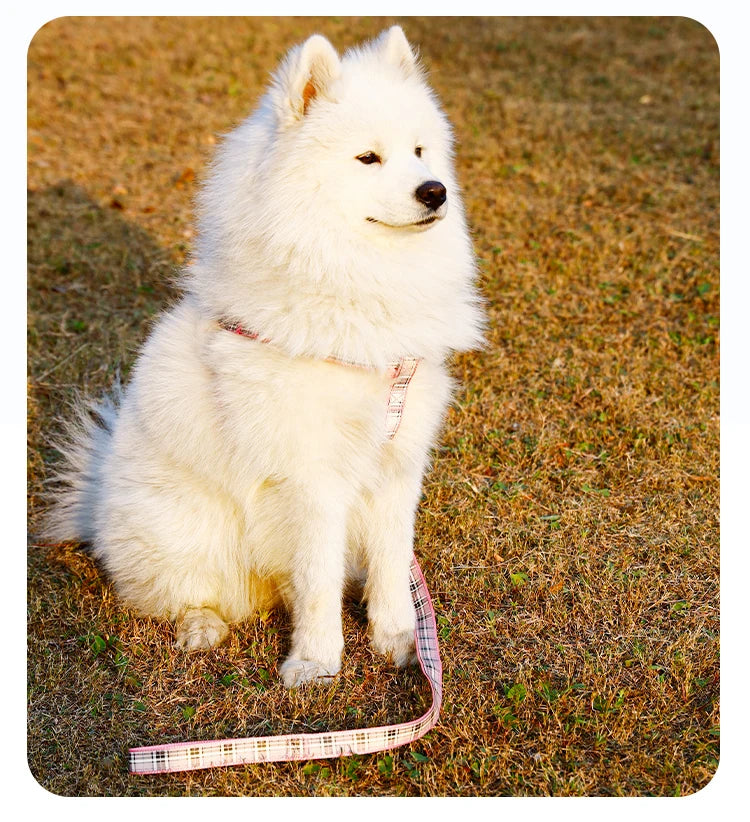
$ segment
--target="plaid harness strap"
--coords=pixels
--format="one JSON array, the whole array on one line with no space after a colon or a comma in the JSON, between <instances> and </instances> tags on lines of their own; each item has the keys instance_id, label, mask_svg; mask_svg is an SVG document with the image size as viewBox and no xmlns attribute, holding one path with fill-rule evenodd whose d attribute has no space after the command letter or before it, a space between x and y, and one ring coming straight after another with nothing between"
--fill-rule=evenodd
<instances>
[{"instance_id":1,"label":"plaid harness strap","mask_svg":"<svg viewBox=\"0 0 750 822\"><path fill-rule=\"evenodd\" d=\"M393 439L401 423L406 397L407 388L417 369L420 359L415 357L403 357L389 363L387 373L391 383L386 412L385 432L388 439ZM223 320L219 320L219 325L223 329L266 344L273 344L269 338L262 338L258 331L244 328L240 323ZM376 369L369 364L331 356L324 361L349 367L372 371Z\"/></svg>"},{"instance_id":2,"label":"plaid harness strap","mask_svg":"<svg viewBox=\"0 0 750 822\"><path fill-rule=\"evenodd\" d=\"M418 662L431 687L432 703L428 711L417 719L395 725L309 734L299 734L175 743L129 749L129 771L136 774L162 773L265 762L335 758L354 754L361 755L397 747L414 741L429 731L437 723L442 699L442 671L434 610L423 575L415 557L413 557L410 572L410 589L416 613L415 643Z\"/></svg>"}]
</instances>

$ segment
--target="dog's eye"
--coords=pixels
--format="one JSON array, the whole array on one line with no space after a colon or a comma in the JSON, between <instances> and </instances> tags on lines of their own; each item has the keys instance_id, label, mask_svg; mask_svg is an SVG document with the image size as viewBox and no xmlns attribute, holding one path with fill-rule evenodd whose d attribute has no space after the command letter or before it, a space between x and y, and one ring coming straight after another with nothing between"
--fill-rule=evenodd
<instances>
[{"instance_id":1,"label":"dog's eye","mask_svg":"<svg viewBox=\"0 0 750 822\"><path fill-rule=\"evenodd\" d=\"M380 163L381 159L379 155L371 151L369 151L355 157L362 163L367 164Z\"/></svg>"},{"instance_id":2,"label":"dog's eye","mask_svg":"<svg viewBox=\"0 0 750 822\"><path fill-rule=\"evenodd\" d=\"M423 150L422 146L418 145L417 147L416 145L414 152L416 156L416 157L421 158Z\"/></svg>"}]
</instances>

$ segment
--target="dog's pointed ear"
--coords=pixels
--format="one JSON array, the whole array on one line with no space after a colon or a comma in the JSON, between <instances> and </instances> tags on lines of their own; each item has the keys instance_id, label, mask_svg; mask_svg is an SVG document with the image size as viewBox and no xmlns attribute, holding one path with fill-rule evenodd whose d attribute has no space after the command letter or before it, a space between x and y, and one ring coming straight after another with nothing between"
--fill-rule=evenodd
<instances>
[{"instance_id":1,"label":"dog's pointed ear","mask_svg":"<svg viewBox=\"0 0 750 822\"><path fill-rule=\"evenodd\" d=\"M375 45L388 63L396 66L402 70L407 77L419 73L419 67L417 57L409 43L401 27L395 25L385 31L377 38Z\"/></svg>"},{"instance_id":2,"label":"dog's pointed ear","mask_svg":"<svg viewBox=\"0 0 750 822\"><path fill-rule=\"evenodd\" d=\"M288 122L298 121L304 117L315 100L321 98L331 98L330 92L333 81L338 77L341 67L339 56L329 41L321 35L312 35L307 41L291 50L282 64L276 77L277 95L277 104L282 110L282 119Z\"/></svg>"}]
</instances>

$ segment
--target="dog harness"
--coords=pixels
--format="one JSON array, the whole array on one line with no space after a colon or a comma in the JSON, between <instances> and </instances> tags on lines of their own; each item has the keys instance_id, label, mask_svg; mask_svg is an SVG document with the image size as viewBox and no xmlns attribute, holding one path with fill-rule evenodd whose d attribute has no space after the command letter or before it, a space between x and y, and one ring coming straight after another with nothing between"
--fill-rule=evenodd
<instances>
[{"instance_id":1,"label":"dog harness","mask_svg":"<svg viewBox=\"0 0 750 822\"><path fill-rule=\"evenodd\" d=\"M366 754L398 747L414 741L429 731L438 720L442 699L442 670L434 610L421 568L413 555L410 570L410 590L416 614L415 641L416 655L422 671L430 685L432 700L429 710L417 719L393 725L309 734L289 734L274 736L171 743L129 749L129 771L135 774L162 773L265 762L336 758L341 756ZM419 363L419 358L406 357L388 364L388 375L391 383L386 414L386 437L392 440L400 425L408 386ZM259 332L245 329L239 323L223 322L219 324L224 329L270 345L272 340L261 338ZM327 361L351 367L374 370L374 366L331 357Z\"/></svg>"},{"instance_id":2,"label":"dog harness","mask_svg":"<svg viewBox=\"0 0 750 822\"><path fill-rule=\"evenodd\" d=\"M420 359L413 357L403 357L388 363L387 375L391 382L386 411L386 422L385 431L388 439L393 439L401 423L407 390L410 382L416 372ZM272 344L271 338L261 337L260 332L244 328L240 323L220 320L219 324L223 329L265 344ZM348 367L371 371L376 370L372 365L342 358L331 356L324 361Z\"/></svg>"}]
</instances>

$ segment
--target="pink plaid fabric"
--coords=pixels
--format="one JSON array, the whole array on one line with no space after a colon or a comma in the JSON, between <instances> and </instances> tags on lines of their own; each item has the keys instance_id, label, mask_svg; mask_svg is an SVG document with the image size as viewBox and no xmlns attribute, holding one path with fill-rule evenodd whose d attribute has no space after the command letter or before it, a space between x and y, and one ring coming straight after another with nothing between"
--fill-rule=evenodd
<instances>
[{"instance_id":1,"label":"pink plaid fabric","mask_svg":"<svg viewBox=\"0 0 750 822\"><path fill-rule=\"evenodd\" d=\"M417 657L423 673L429 682L432 694L432 704L427 712L415 720L394 725L310 734L291 734L267 737L258 737L175 743L130 749L129 754L129 771L136 774L161 773L264 762L334 758L354 754L365 754L397 747L414 741L422 736L437 723L442 699L442 671L434 611L427 587L417 560L413 558L410 573L410 586L417 617L415 635Z\"/></svg>"},{"instance_id":2,"label":"pink plaid fabric","mask_svg":"<svg viewBox=\"0 0 750 822\"><path fill-rule=\"evenodd\" d=\"M393 439L400 425L406 399L406 391L419 363L419 359L408 357L401 359L393 376L386 412L386 434L389 439Z\"/></svg>"},{"instance_id":3,"label":"pink plaid fabric","mask_svg":"<svg viewBox=\"0 0 750 822\"><path fill-rule=\"evenodd\" d=\"M391 384L386 411L386 435L388 439L393 439L401 424L408 386L416 371L420 358L404 357L388 364L388 375L391 380ZM269 338L261 338L258 331L244 328L240 323L220 320L219 324L223 329L266 344L273 344ZM373 365L331 356L325 361L345 366L369 370L374 370Z\"/></svg>"}]
</instances>

